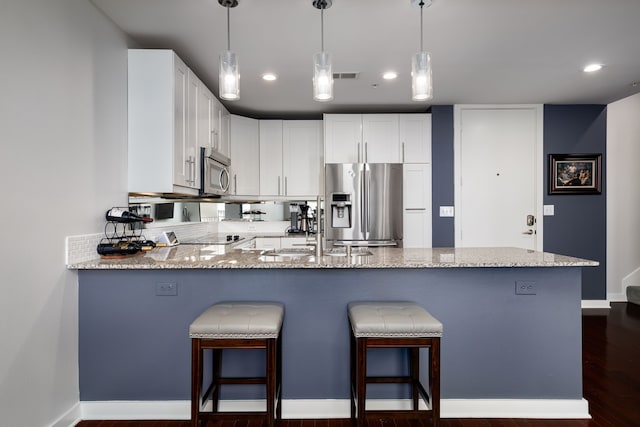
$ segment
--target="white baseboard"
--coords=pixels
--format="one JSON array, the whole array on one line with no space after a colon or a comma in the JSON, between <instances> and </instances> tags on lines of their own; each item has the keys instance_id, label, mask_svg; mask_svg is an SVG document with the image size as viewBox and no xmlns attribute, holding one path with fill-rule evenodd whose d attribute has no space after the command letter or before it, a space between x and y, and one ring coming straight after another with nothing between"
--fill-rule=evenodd
<instances>
[{"instance_id":1,"label":"white baseboard","mask_svg":"<svg viewBox=\"0 0 640 427\"><path fill-rule=\"evenodd\" d=\"M610 309L610 300L606 299L608 300L582 300L581 303L581 308L584 309Z\"/></svg>"},{"instance_id":2,"label":"white baseboard","mask_svg":"<svg viewBox=\"0 0 640 427\"><path fill-rule=\"evenodd\" d=\"M608 294L607 296L609 301L612 302L628 302L627 298L626 293L621 293L617 294Z\"/></svg>"},{"instance_id":3,"label":"white baseboard","mask_svg":"<svg viewBox=\"0 0 640 427\"><path fill-rule=\"evenodd\" d=\"M49 427L66 427L75 426L81 419L81 403L76 403L73 407L51 424Z\"/></svg>"},{"instance_id":4,"label":"white baseboard","mask_svg":"<svg viewBox=\"0 0 640 427\"><path fill-rule=\"evenodd\" d=\"M588 402L584 399L442 399L441 404L441 418L527 418L550 419L589 419ZM174 420L190 418L190 401L85 401L80 403L82 420L130 420L161 419ZM350 418L350 402L346 399L325 399L303 400L283 400L282 416L286 419ZM227 411L234 410L257 411L264 410L264 400L259 401L221 401L221 410ZM398 400L373 400L366 403L368 408L383 409L401 409L406 407L408 401Z\"/></svg>"}]
</instances>

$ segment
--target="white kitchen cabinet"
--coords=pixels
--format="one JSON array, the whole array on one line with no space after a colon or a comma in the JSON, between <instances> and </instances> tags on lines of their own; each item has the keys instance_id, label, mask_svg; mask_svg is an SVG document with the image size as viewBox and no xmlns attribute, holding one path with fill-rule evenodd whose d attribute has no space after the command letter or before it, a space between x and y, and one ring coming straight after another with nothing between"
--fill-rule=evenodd
<instances>
[{"instance_id":1,"label":"white kitchen cabinet","mask_svg":"<svg viewBox=\"0 0 640 427\"><path fill-rule=\"evenodd\" d=\"M320 121L301 120L283 121L282 150L282 169L285 181L284 196L291 197L317 197L320 190L320 173L322 138L322 126Z\"/></svg>"},{"instance_id":2,"label":"white kitchen cabinet","mask_svg":"<svg viewBox=\"0 0 640 427\"><path fill-rule=\"evenodd\" d=\"M403 246L406 248L430 248L432 244L431 186L431 164L423 163L425 164L405 164L403 167Z\"/></svg>"},{"instance_id":3,"label":"white kitchen cabinet","mask_svg":"<svg viewBox=\"0 0 640 427\"><path fill-rule=\"evenodd\" d=\"M260 125L260 192L261 196L294 197L315 197L319 194L321 142L321 121L296 120L292 121L272 120L261 120Z\"/></svg>"},{"instance_id":4,"label":"white kitchen cabinet","mask_svg":"<svg viewBox=\"0 0 640 427\"><path fill-rule=\"evenodd\" d=\"M361 158L364 162L375 163L401 163L399 139L399 119L398 114L362 114L362 151Z\"/></svg>"},{"instance_id":5,"label":"white kitchen cabinet","mask_svg":"<svg viewBox=\"0 0 640 427\"><path fill-rule=\"evenodd\" d=\"M255 237L255 248L262 250L272 250L281 248L281 241L280 237Z\"/></svg>"},{"instance_id":6,"label":"white kitchen cabinet","mask_svg":"<svg viewBox=\"0 0 640 427\"><path fill-rule=\"evenodd\" d=\"M260 150L259 143L259 122L258 120L231 114L230 119L230 147L232 163L231 164L231 195L254 196L259 196L259 191L260 172L259 155Z\"/></svg>"},{"instance_id":7,"label":"white kitchen cabinet","mask_svg":"<svg viewBox=\"0 0 640 427\"><path fill-rule=\"evenodd\" d=\"M283 155L282 150L283 120L261 120L259 125L260 167L260 194L266 196L277 196L284 195L285 179L282 171Z\"/></svg>"},{"instance_id":8,"label":"white kitchen cabinet","mask_svg":"<svg viewBox=\"0 0 640 427\"><path fill-rule=\"evenodd\" d=\"M215 150L227 157L231 158L230 147L230 140L229 136L230 132L230 115L226 107L215 98L214 108L214 113L217 117L217 127L214 126L215 134Z\"/></svg>"},{"instance_id":9,"label":"white kitchen cabinet","mask_svg":"<svg viewBox=\"0 0 640 427\"><path fill-rule=\"evenodd\" d=\"M431 141L432 125L431 114L399 114L399 130L401 149L402 155L400 160L404 163L431 163Z\"/></svg>"},{"instance_id":10,"label":"white kitchen cabinet","mask_svg":"<svg viewBox=\"0 0 640 427\"><path fill-rule=\"evenodd\" d=\"M307 239L305 236L285 237L277 237L255 237L255 248L263 250L286 249L304 249Z\"/></svg>"},{"instance_id":11,"label":"white kitchen cabinet","mask_svg":"<svg viewBox=\"0 0 640 427\"><path fill-rule=\"evenodd\" d=\"M400 156L399 133L399 119L398 114L324 114L325 144L325 163L353 163L360 162L383 163L397 163L401 161Z\"/></svg>"},{"instance_id":12,"label":"white kitchen cabinet","mask_svg":"<svg viewBox=\"0 0 640 427\"><path fill-rule=\"evenodd\" d=\"M360 158L362 135L362 116L359 114L325 114L323 122L324 124L324 141L325 163L355 163L360 162Z\"/></svg>"},{"instance_id":13,"label":"white kitchen cabinet","mask_svg":"<svg viewBox=\"0 0 640 427\"><path fill-rule=\"evenodd\" d=\"M197 145L211 149L215 148L216 142L215 133L218 126L218 115L215 98L209 89L203 84L201 84L198 91L198 96L197 111L198 115L197 120L197 130L198 134L197 139Z\"/></svg>"},{"instance_id":14,"label":"white kitchen cabinet","mask_svg":"<svg viewBox=\"0 0 640 427\"><path fill-rule=\"evenodd\" d=\"M206 135L206 140L203 139L199 146L206 147L213 151L230 158L229 143L229 113L217 98L207 89L201 95L203 104L206 105L208 113L208 119L204 113L200 116L204 120L208 121L207 128L207 135L204 130L200 134L204 138Z\"/></svg>"},{"instance_id":15,"label":"white kitchen cabinet","mask_svg":"<svg viewBox=\"0 0 640 427\"><path fill-rule=\"evenodd\" d=\"M298 236L294 237L280 237L280 249L303 249L306 247L307 237L303 236ZM314 235L309 237L310 240L314 239Z\"/></svg>"},{"instance_id":16,"label":"white kitchen cabinet","mask_svg":"<svg viewBox=\"0 0 640 427\"><path fill-rule=\"evenodd\" d=\"M128 192L151 193L176 193L198 195L196 169L197 165L195 149L190 143L188 131L189 127L189 102L188 68L172 50L151 50L131 49L128 54Z\"/></svg>"},{"instance_id":17,"label":"white kitchen cabinet","mask_svg":"<svg viewBox=\"0 0 640 427\"><path fill-rule=\"evenodd\" d=\"M187 100L187 133L186 144L179 149L183 154L179 157L184 157L183 168L180 172L180 176L185 178L186 186L197 189L200 189L200 173L199 146L205 146L210 145L211 126L210 119L210 105L203 105L204 99L214 97L206 87L192 71L187 69L187 85L188 89ZM176 161L175 168L181 167ZM209 103L213 100L208 99Z\"/></svg>"}]
</instances>

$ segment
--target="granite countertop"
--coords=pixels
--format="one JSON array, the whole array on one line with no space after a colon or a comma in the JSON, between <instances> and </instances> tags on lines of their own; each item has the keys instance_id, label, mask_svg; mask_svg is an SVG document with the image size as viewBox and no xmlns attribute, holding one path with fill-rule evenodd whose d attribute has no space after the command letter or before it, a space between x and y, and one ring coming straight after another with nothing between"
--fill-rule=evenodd
<instances>
[{"instance_id":1,"label":"granite countertop","mask_svg":"<svg viewBox=\"0 0 640 427\"><path fill-rule=\"evenodd\" d=\"M209 269L302 268L306 269L331 268L480 268L507 267L579 267L598 266L599 262L551 253L531 251L517 248L443 248L421 249L383 248L369 248L372 254L368 256L324 256L316 259L311 250L308 257L294 258L286 258L280 261L265 261L260 259L266 251L229 248L222 248L218 245L179 245L174 247L156 248L151 251L116 259L101 259L68 265L66 268L80 270L147 269Z\"/></svg>"}]
</instances>

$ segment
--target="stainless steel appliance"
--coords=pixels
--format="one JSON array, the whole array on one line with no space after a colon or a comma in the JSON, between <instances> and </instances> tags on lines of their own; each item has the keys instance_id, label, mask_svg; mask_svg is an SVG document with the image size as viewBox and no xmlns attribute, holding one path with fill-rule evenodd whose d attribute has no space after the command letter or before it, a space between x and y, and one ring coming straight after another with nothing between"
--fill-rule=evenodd
<instances>
[{"instance_id":1,"label":"stainless steel appliance","mask_svg":"<svg viewBox=\"0 0 640 427\"><path fill-rule=\"evenodd\" d=\"M200 151L201 165L201 185L200 194L203 196L219 196L227 194L230 182L229 173L230 159L222 154L212 151L208 153L208 149L201 147Z\"/></svg>"},{"instance_id":2,"label":"stainless steel appliance","mask_svg":"<svg viewBox=\"0 0 640 427\"><path fill-rule=\"evenodd\" d=\"M352 164L325 164L325 237L329 245L378 246L402 245L403 231L403 182L402 164L362 163Z\"/></svg>"}]
</instances>

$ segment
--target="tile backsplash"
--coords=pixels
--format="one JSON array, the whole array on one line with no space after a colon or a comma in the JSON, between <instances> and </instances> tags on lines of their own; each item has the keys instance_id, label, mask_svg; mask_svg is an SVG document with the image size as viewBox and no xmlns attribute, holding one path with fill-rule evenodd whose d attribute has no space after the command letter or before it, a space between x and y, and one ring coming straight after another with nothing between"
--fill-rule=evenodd
<instances>
[{"instance_id":1,"label":"tile backsplash","mask_svg":"<svg viewBox=\"0 0 640 427\"><path fill-rule=\"evenodd\" d=\"M66 236L65 264L68 266L87 261L96 260L99 256L97 253L96 248L102 239L106 239L104 233L71 236ZM218 222L204 222L202 223L194 223L174 224L167 226L147 228L143 230L142 235L146 239L155 241L164 231L174 231L179 241L197 238L209 233L216 233Z\"/></svg>"}]
</instances>

